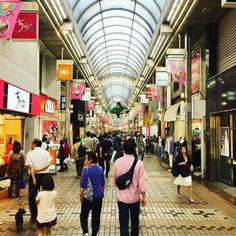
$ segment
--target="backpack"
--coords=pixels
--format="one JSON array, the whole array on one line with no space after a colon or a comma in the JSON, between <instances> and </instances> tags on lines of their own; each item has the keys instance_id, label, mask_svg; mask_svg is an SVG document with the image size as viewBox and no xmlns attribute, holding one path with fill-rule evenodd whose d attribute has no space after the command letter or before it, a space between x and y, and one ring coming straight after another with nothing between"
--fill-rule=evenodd
<instances>
[{"instance_id":1,"label":"backpack","mask_svg":"<svg viewBox=\"0 0 236 236\"><path fill-rule=\"evenodd\" d=\"M138 160L139 159L135 158L133 163L131 167L128 172L125 173L121 175L117 178L115 182L119 190L123 190L127 188L128 188L128 187L131 183L133 178L134 170L136 164Z\"/></svg>"},{"instance_id":2,"label":"backpack","mask_svg":"<svg viewBox=\"0 0 236 236\"><path fill-rule=\"evenodd\" d=\"M81 157L85 156L86 154L86 149L84 145L81 143L83 142L81 142L78 148L78 156Z\"/></svg>"}]
</instances>

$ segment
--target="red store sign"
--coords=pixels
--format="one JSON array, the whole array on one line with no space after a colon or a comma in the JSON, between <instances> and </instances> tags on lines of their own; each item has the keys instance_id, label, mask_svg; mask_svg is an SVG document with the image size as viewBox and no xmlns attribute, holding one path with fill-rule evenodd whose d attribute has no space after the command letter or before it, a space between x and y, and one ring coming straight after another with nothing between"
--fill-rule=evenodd
<instances>
[{"instance_id":1,"label":"red store sign","mask_svg":"<svg viewBox=\"0 0 236 236\"><path fill-rule=\"evenodd\" d=\"M26 40L37 40L38 38L38 12L31 12L21 11L19 15L16 22L12 37L13 39Z\"/></svg>"},{"instance_id":2,"label":"red store sign","mask_svg":"<svg viewBox=\"0 0 236 236\"><path fill-rule=\"evenodd\" d=\"M58 113L58 104L57 100L54 99L43 94L40 94L40 114L50 116L57 117Z\"/></svg>"}]
</instances>

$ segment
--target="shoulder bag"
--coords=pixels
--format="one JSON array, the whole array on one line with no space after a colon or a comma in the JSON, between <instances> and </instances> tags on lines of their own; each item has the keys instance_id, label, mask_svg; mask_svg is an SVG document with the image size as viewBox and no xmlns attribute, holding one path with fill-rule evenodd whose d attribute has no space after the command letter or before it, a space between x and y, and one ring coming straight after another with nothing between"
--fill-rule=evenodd
<instances>
[{"instance_id":1,"label":"shoulder bag","mask_svg":"<svg viewBox=\"0 0 236 236\"><path fill-rule=\"evenodd\" d=\"M135 167L138 160L139 159L135 158L133 163L131 167L128 172L125 173L121 175L117 178L115 182L119 190L123 190L127 188L131 184L133 177Z\"/></svg>"},{"instance_id":2,"label":"shoulder bag","mask_svg":"<svg viewBox=\"0 0 236 236\"><path fill-rule=\"evenodd\" d=\"M90 178L89 177L88 167L85 167L85 168L87 172L88 179L87 186L83 194L83 198L87 200L92 201L93 199L93 190Z\"/></svg>"}]
</instances>

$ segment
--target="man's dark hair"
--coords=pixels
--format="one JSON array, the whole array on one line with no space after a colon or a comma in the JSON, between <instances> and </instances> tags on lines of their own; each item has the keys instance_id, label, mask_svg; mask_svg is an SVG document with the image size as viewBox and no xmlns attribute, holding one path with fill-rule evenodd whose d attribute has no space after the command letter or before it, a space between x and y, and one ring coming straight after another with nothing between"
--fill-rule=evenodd
<instances>
[{"instance_id":1,"label":"man's dark hair","mask_svg":"<svg viewBox=\"0 0 236 236\"><path fill-rule=\"evenodd\" d=\"M107 139L108 135L109 134L105 133L103 135L103 139Z\"/></svg>"},{"instance_id":2,"label":"man's dark hair","mask_svg":"<svg viewBox=\"0 0 236 236\"><path fill-rule=\"evenodd\" d=\"M9 137L10 144L12 141L12 137Z\"/></svg>"},{"instance_id":3,"label":"man's dark hair","mask_svg":"<svg viewBox=\"0 0 236 236\"><path fill-rule=\"evenodd\" d=\"M19 154L19 153L21 150L21 143L17 141L14 141L13 145L13 149L12 149L14 154Z\"/></svg>"},{"instance_id":4,"label":"man's dark hair","mask_svg":"<svg viewBox=\"0 0 236 236\"><path fill-rule=\"evenodd\" d=\"M54 181L52 176L50 175L46 175L42 178L41 182L43 191L44 190L45 192L45 190L52 191L55 187Z\"/></svg>"},{"instance_id":5,"label":"man's dark hair","mask_svg":"<svg viewBox=\"0 0 236 236\"><path fill-rule=\"evenodd\" d=\"M34 139L33 142L34 145L36 145L36 147L41 147L42 145L42 141L39 139Z\"/></svg>"},{"instance_id":6,"label":"man's dark hair","mask_svg":"<svg viewBox=\"0 0 236 236\"><path fill-rule=\"evenodd\" d=\"M86 134L87 137L90 137L91 136L91 132L89 131L87 131Z\"/></svg>"},{"instance_id":7,"label":"man's dark hair","mask_svg":"<svg viewBox=\"0 0 236 236\"><path fill-rule=\"evenodd\" d=\"M128 139L128 140L124 142L123 147L125 154L132 155L133 155L135 150L136 146L134 139Z\"/></svg>"},{"instance_id":8,"label":"man's dark hair","mask_svg":"<svg viewBox=\"0 0 236 236\"><path fill-rule=\"evenodd\" d=\"M76 142L80 142L81 140L81 138L80 137L76 137L75 140Z\"/></svg>"},{"instance_id":9,"label":"man's dark hair","mask_svg":"<svg viewBox=\"0 0 236 236\"><path fill-rule=\"evenodd\" d=\"M98 156L93 152L87 152L88 158L88 160L91 160L93 164L97 164L98 162Z\"/></svg>"},{"instance_id":10,"label":"man's dark hair","mask_svg":"<svg viewBox=\"0 0 236 236\"><path fill-rule=\"evenodd\" d=\"M43 135L42 140L42 142L46 142L47 140L47 136L45 135Z\"/></svg>"}]
</instances>

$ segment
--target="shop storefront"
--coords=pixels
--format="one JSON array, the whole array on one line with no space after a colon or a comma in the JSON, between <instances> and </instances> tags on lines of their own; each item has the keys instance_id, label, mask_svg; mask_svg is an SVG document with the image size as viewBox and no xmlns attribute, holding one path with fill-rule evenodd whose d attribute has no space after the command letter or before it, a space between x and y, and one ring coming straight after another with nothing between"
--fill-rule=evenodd
<instances>
[{"instance_id":1,"label":"shop storefront","mask_svg":"<svg viewBox=\"0 0 236 236\"><path fill-rule=\"evenodd\" d=\"M49 143L49 151L52 159L50 167L50 172L52 172L56 171L56 152L58 147L59 139L59 132L58 111L58 101L44 94L40 94L40 131L41 137L46 136Z\"/></svg>"},{"instance_id":2,"label":"shop storefront","mask_svg":"<svg viewBox=\"0 0 236 236\"><path fill-rule=\"evenodd\" d=\"M221 181L227 184L232 186L236 186L236 88L236 83L235 79L236 75L236 67L234 67L222 73L209 79L207 85L208 93L207 106L207 110L210 116L210 130L209 135L211 159L210 160L211 170L210 168L211 176L211 180L217 181Z\"/></svg>"},{"instance_id":3,"label":"shop storefront","mask_svg":"<svg viewBox=\"0 0 236 236\"><path fill-rule=\"evenodd\" d=\"M0 166L0 178L5 176L5 163L8 163L8 154L11 148L9 150L9 142L11 139L11 143L18 141L22 144L22 148L25 150L25 141L28 136L28 131L29 127L27 127L27 119L32 119L32 117L39 115L39 96L31 93L25 90L4 81L0 79L0 142ZM34 134L33 130L30 131ZM33 129L33 127L30 128Z\"/></svg>"}]
</instances>

